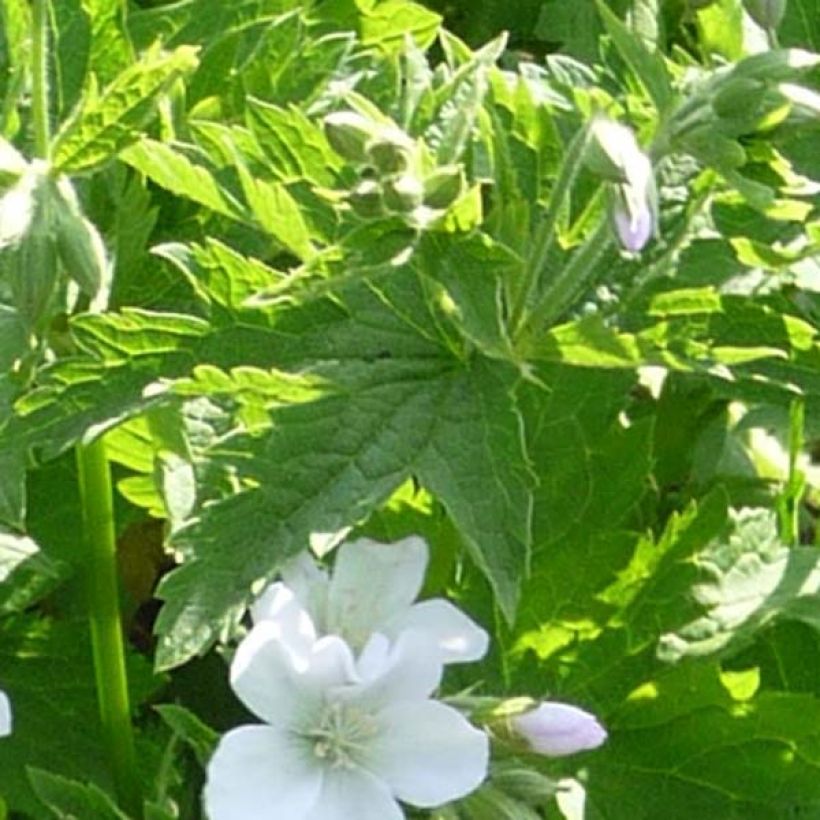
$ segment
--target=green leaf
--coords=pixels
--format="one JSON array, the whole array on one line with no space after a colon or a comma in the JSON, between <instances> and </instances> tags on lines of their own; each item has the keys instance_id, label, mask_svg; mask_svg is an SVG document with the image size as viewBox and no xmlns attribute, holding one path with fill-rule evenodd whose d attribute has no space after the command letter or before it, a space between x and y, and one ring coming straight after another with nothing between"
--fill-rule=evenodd
<instances>
[{"instance_id":1,"label":"green leaf","mask_svg":"<svg viewBox=\"0 0 820 820\"><path fill-rule=\"evenodd\" d=\"M704 610L703 614L681 628L662 636L658 654L664 660L675 661L688 657L735 652L755 638L757 633L776 619L789 618L802 621L820 630L820 549L806 547L788 548L778 537L776 516L772 511L747 509L732 516L734 529L727 539L721 539L693 558L706 578L691 590L695 599Z\"/></svg>"},{"instance_id":2,"label":"green leaf","mask_svg":"<svg viewBox=\"0 0 820 820\"><path fill-rule=\"evenodd\" d=\"M27 536L0 530L0 611L4 614L23 611L45 595L62 579L63 573L60 566L43 555L35 542Z\"/></svg>"},{"instance_id":3,"label":"green leaf","mask_svg":"<svg viewBox=\"0 0 820 820\"><path fill-rule=\"evenodd\" d=\"M183 46L170 53L163 53L156 49L147 52L144 57L127 68L100 93L91 87L74 116L64 125L56 136L53 151L53 163L57 170L66 173L86 172L111 159L140 136L140 130L154 113L157 99L165 93L177 79L194 69L197 63L196 49Z\"/></svg>"},{"instance_id":4,"label":"green leaf","mask_svg":"<svg viewBox=\"0 0 820 820\"><path fill-rule=\"evenodd\" d=\"M285 184L305 180L316 186L333 187L337 182L337 173L342 165L339 157L329 146L322 130L293 105L286 109L253 98L248 101L247 116L250 126L260 145L271 160L271 168Z\"/></svg>"},{"instance_id":5,"label":"green leaf","mask_svg":"<svg viewBox=\"0 0 820 820\"><path fill-rule=\"evenodd\" d=\"M14 712L14 731L0 746L0 790L12 810L41 817L43 812L32 791L26 772L27 767L40 768L86 782L90 781L105 789L110 787L108 766L101 738L87 621L51 620L30 615L5 618L0 626L0 652L2 663L2 684L11 701ZM132 702L136 706L154 690L156 683L148 665L141 657L131 655L127 661ZM80 817L98 817L81 813Z\"/></svg>"},{"instance_id":6,"label":"green leaf","mask_svg":"<svg viewBox=\"0 0 820 820\"><path fill-rule=\"evenodd\" d=\"M673 92L670 79L662 55L658 52L649 52L643 43L608 7L602 0L596 0L598 10L607 32L621 56L644 86L658 111L662 113L669 107L673 98Z\"/></svg>"},{"instance_id":7,"label":"green leaf","mask_svg":"<svg viewBox=\"0 0 820 820\"><path fill-rule=\"evenodd\" d=\"M319 17L323 22L331 25L335 31L354 30L364 46L379 46L386 50L399 50L406 35L410 35L420 47L425 48L432 44L437 32L441 18L433 12L416 3L403 0L337 0L331 4L327 4L319 10Z\"/></svg>"},{"instance_id":8,"label":"green leaf","mask_svg":"<svg viewBox=\"0 0 820 820\"><path fill-rule=\"evenodd\" d=\"M29 778L38 798L53 812L53 816L62 820L74 820L74 818L92 817L96 820L128 820L128 816L121 812L108 794L92 783L84 783L53 774L41 769L31 767L28 771Z\"/></svg>"},{"instance_id":9,"label":"green leaf","mask_svg":"<svg viewBox=\"0 0 820 820\"><path fill-rule=\"evenodd\" d=\"M271 235L301 261L307 261L316 254L311 240L313 234L304 219L299 205L284 184L254 178L246 168L241 165L238 168L244 193L251 211L263 230Z\"/></svg>"},{"instance_id":10,"label":"green leaf","mask_svg":"<svg viewBox=\"0 0 820 820\"><path fill-rule=\"evenodd\" d=\"M205 163L188 157L183 151L184 146L176 147L147 138L143 138L122 151L119 158L160 186L179 196L192 200L216 212L235 219L245 218L244 209L227 191L220 187L212 172Z\"/></svg>"},{"instance_id":11,"label":"green leaf","mask_svg":"<svg viewBox=\"0 0 820 820\"><path fill-rule=\"evenodd\" d=\"M174 704L164 704L154 707L168 727L190 747L200 765L204 768L210 759L219 739L219 734L201 721L193 712L181 706Z\"/></svg>"},{"instance_id":12,"label":"green leaf","mask_svg":"<svg viewBox=\"0 0 820 820\"><path fill-rule=\"evenodd\" d=\"M509 357L511 348L504 321L502 300L505 284L521 276L522 261L508 249L480 233L475 233L454 239L427 234L423 239L417 263L421 271L442 289L437 298L442 311L456 326L467 340L473 343L485 354L490 356Z\"/></svg>"},{"instance_id":13,"label":"green leaf","mask_svg":"<svg viewBox=\"0 0 820 820\"><path fill-rule=\"evenodd\" d=\"M692 664L663 673L636 688L609 721L611 732L607 745L590 757L587 807L612 820L652 820L660 815L671 820L690 820L695 816L704 820L788 820L799 816L813 817L820 807L820 773L816 750L820 734L820 700L809 695L763 692L753 697L757 679L754 670L733 675L722 674L714 665Z\"/></svg>"}]
</instances>

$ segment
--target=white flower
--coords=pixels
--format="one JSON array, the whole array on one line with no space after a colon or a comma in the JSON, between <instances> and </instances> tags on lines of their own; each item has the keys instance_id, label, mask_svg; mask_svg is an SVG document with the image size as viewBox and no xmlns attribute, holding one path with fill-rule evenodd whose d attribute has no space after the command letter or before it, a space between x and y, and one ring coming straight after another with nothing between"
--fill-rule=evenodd
<instances>
[{"instance_id":1,"label":"white flower","mask_svg":"<svg viewBox=\"0 0 820 820\"><path fill-rule=\"evenodd\" d=\"M596 748L604 743L608 734L594 716L577 707L557 702L544 702L535 708L511 719L512 728L525 739L531 750L540 754L556 757Z\"/></svg>"},{"instance_id":2,"label":"white flower","mask_svg":"<svg viewBox=\"0 0 820 820\"><path fill-rule=\"evenodd\" d=\"M225 734L209 763L204 798L210 820L400 820L405 816L397 800L425 809L462 797L477 788L486 776L489 752L487 735L470 725L457 710L429 698L439 682L443 669L439 650L421 632L406 630L392 643L381 634L372 635L357 660L346 643L336 635L311 640L309 618L290 602L282 619L260 620L240 644L231 667L231 685L244 704L266 724L242 726Z\"/></svg>"},{"instance_id":3,"label":"white flower","mask_svg":"<svg viewBox=\"0 0 820 820\"><path fill-rule=\"evenodd\" d=\"M0 691L0 738L10 734L12 730L12 717L10 703L8 697L4 692Z\"/></svg>"},{"instance_id":4,"label":"white flower","mask_svg":"<svg viewBox=\"0 0 820 820\"><path fill-rule=\"evenodd\" d=\"M304 608L319 633L342 636L356 652L365 645L373 633L378 632L394 640L407 628L420 631L439 648L444 663L470 662L482 658L487 651L488 641L487 633L453 605L442 598L413 603L421 588L428 560L427 544L421 539L413 536L391 544L382 544L366 539L346 543L339 547L332 578L318 568L307 551L288 563L282 569L282 582L272 584L260 597L251 609L255 623L273 617L283 622L283 611L292 610L287 618L290 627L298 632L305 629L305 618L298 615L297 610Z\"/></svg>"}]
</instances>

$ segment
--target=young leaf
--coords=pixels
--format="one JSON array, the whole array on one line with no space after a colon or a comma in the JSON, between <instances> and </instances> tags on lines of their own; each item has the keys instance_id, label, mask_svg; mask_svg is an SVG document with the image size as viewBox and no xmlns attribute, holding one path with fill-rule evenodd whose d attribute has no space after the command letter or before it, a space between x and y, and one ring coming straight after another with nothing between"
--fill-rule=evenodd
<instances>
[{"instance_id":1,"label":"young leaf","mask_svg":"<svg viewBox=\"0 0 820 820\"><path fill-rule=\"evenodd\" d=\"M144 57L127 68L101 92L91 87L73 117L65 123L56 136L53 148L53 164L58 171L73 174L87 172L113 158L124 148L138 139L143 127L155 111L156 102L177 79L192 71L197 65L196 48L182 46L168 54L152 48Z\"/></svg>"},{"instance_id":2,"label":"young leaf","mask_svg":"<svg viewBox=\"0 0 820 820\"><path fill-rule=\"evenodd\" d=\"M111 797L94 783L85 783L69 779L31 766L28 770L29 779L37 796L53 813L58 820L71 820L82 817L93 817L97 820L129 820L128 816L120 811Z\"/></svg>"}]
</instances>

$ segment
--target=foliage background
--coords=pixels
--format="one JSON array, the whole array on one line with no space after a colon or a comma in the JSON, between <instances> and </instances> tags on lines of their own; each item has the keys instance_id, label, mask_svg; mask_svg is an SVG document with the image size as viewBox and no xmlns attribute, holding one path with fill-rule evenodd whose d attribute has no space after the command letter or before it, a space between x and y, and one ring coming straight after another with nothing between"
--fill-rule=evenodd
<instances>
[{"instance_id":1,"label":"foliage background","mask_svg":"<svg viewBox=\"0 0 820 820\"><path fill-rule=\"evenodd\" d=\"M52 117L58 129L53 162L74 181L87 216L100 229L114 264L109 310L58 309L34 348L6 283L0 290L0 569L0 684L15 704L15 734L0 744L0 791L15 817L118 817L99 737L83 606L74 443L103 431L117 481L118 536L147 817L197 817L202 767L213 735L244 719L228 688L221 646L240 634L246 603L286 556L354 530L386 539L421 531L435 549L426 593L451 595L496 634L492 661L447 680L450 692L477 683L482 693L565 698L601 715L611 734L604 750L564 762L529 761L552 775L577 777L587 786L587 819L756 820L820 817L820 562L811 460L820 428L818 153L816 123L741 134L744 162L730 174L713 156L678 149L660 165L660 238L638 259L608 243L584 266L584 287L534 334L511 333L508 308L540 240L540 223L570 138L593 108L603 106L632 122L646 142L664 120L647 88L655 81L676 86L761 46L736 1L720 0L701 10L670 0L611 3L634 51L619 46L617 29L591 0L474 4L352 0L300 4L283 0L122 4L68 0L53 5ZM376 117L388 115L428 144L432 165L462 164L468 181L462 197L433 227L418 231L399 215L361 221L341 204L358 177L324 138L321 116L353 100ZM28 155L32 143L26 96L27 2L2 0L3 135ZM562 209L548 264L562 270L606 222L595 178L582 171ZM814 0L790 0L778 37L783 46L820 51L820 10ZM648 76L635 69L634 48L652 57ZM800 80L817 89L817 68ZM800 531L787 536L796 509Z\"/></svg>"}]
</instances>

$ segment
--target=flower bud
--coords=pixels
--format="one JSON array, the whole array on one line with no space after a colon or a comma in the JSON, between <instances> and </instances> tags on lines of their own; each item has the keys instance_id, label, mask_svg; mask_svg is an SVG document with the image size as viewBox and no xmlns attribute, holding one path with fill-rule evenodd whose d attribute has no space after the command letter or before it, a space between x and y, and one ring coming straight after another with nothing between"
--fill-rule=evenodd
<instances>
[{"instance_id":1,"label":"flower bud","mask_svg":"<svg viewBox=\"0 0 820 820\"><path fill-rule=\"evenodd\" d=\"M491 779L493 785L510 796L529 804L539 804L545 802L555 794L558 788L557 783L545 775L532 769L510 766L493 772Z\"/></svg>"},{"instance_id":2,"label":"flower bud","mask_svg":"<svg viewBox=\"0 0 820 820\"><path fill-rule=\"evenodd\" d=\"M424 192L423 186L415 176L407 174L386 180L384 184L384 201L387 207L394 212L405 213L412 211L421 204Z\"/></svg>"},{"instance_id":3,"label":"flower bud","mask_svg":"<svg viewBox=\"0 0 820 820\"><path fill-rule=\"evenodd\" d=\"M542 702L538 707L523 714L515 716L510 719L512 729L526 741L531 751L553 757L569 755L578 752L596 748L603 744L607 737L607 733L594 716L579 708L567 704L552 702Z\"/></svg>"},{"instance_id":4,"label":"flower bud","mask_svg":"<svg viewBox=\"0 0 820 820\"><path fill-rule=\"evenodd\" d=\"M590 140L585 157L586 164L591 171L606 180L619 183L627 180L629 167L642 152L631 130L621 124L602 116L597 116L591 124Z\"/></svg>"},{"instance_id":5,"label":"flower bud","mask_svg":"<svg viewBox=\"0 0 820 820\"><path fill-rule=\"evenodd\" d=\"M411 166L414 147L413 141L400 129L392 127L385 127L379 130L378 134L367 146L367 158L377 169L382 174L389 174L402 173L408 170Z\"/></svg>"},{"instance_id":6,"label":"flower bud","mask_svg":"<svg viewBox=\"0 0 820 820\"><path fill-rule=\"evenodd\" d=\"M438 210L447 209L463 192L465 183L463 171L460 166L445 166L436 170L424 180L424 190L423 201L425 206Z\"/></svg>"},{"instance_id":7,"label":"flower bud","mask_svg":"<svg viewBox=\"0 0 820 820\"><path fill-rule=\"evenodd\" d=\"M739 111L748 107L751 101L755 100L764 93L767 85L758 78L748 77L729 77L725 82L721 82L711 99L711 104L714 111L719 117L736 117Z\"/></svg>"},{"instance_id":8,"label":"flower bud","mask_svg":"<svg viewBox=\"0 0 820 820\"><path fill-rule=\"evenodd\" d=\"M374 123L365 117L355 112L345 111L332 113L324 118L324 131L329 143L336 152L345 159L355 162L364 162L366 158L366 146L373 137L377 129Z\"/></svg>"},{"instance_id":9,"label":"flower bud","mask_svg":"<svg viewBox=\"0 0 820 820\"><path fill-rule=\"evenodd\" d=\"M65 273L77 282L84 293L93 299L98 293L106 277L106 254L104 244L95 226L83 216L80 205L70 181L66 178L61 178L57 183L58 198L55 204L55 223L57 250Z\"/></svg>"},{"instance_id":10,"label":"flower bud","mask_svg":"<svg viewBox=\"0 0 820 820\"><path fill-rule=\"evenodd\" d=\"M47 164L40 162L33 162L21 182L31 175L30 208L30 218L23 234L13 246L10 253L9 276L14 305L31 329L41 331L50 320L53 305L57 297L58 267L54 229L55 189L53 181L49 178ZM5 210L5 198L0 210Z\"/></svg>"},{"instance_id":11,"label":"flower bud","mask_svg":"<svg viewBox=\"0 0 820 820\"><path fill-rule=\"evenodd\" d=\"M355 213L359 216L365 218L373 218L383 215L384 207L381 187L377 181L368 179L361 182L351 191L348 200Z\"/></svg>"},{"instance_id":12,"label":"flower bud","mask_svg":"<svg viewBox=\"0 0 820 820\"><path fill-rule=\"evenodd\" d=\"M623 248L628 251L636 253L643 249L653 234L654 226L653 212L647 204L636 209L628 207L621 190L613 196L614 204L611 211L611 216L616 233Z\"/></svg>"},{"instance_id":13,"label":"flower bud","mask_svg":"<svg viewBox=\"0 0 820 820\"><path fill-rule=\"evenodd\" d=\"M786 10L786 0L743 0L743 7L752 19L762 28L766 30L773 30L777 28L782 21Z\"/></svg>"}]
</instances>

